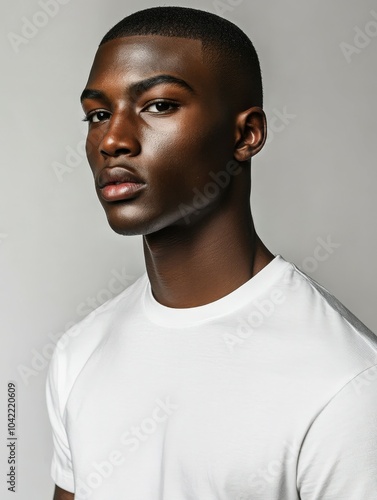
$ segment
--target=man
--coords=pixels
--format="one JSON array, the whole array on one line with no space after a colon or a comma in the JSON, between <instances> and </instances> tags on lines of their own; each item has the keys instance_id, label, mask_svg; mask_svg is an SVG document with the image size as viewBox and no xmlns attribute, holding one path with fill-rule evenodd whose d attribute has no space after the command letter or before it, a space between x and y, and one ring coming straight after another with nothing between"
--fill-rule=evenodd
<instances>
[{"instance_id":1,"label":"man","mask_svg":"<svg viewBox=\"0 0 377 500\"><path fill-rule=\"evenodd\" d=\"M368 500L377 499L377 338L326 290L281 257L270 252L256 234L250 210L250 161L263 147L266 137L266 121L262 106L262 86L258 58L248 37L232 23L202 11L168 6L137 12L118 23L102 40L81 99L88 124L87 153L98 195L112 229L122 235L143 234L146 273L117 297L107 302L73 329L57 347L50 366L47 387L47 403L53 431L54 451L51 472L56 485L55 499L210 500Z\"/></svg>"}]
</instances>

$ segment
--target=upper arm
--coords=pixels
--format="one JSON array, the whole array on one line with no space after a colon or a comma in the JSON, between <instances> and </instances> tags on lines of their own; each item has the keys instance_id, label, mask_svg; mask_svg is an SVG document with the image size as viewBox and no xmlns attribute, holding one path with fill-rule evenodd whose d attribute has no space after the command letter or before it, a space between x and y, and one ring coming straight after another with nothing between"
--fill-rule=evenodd
<instances>
[{"instance_id":1,"label":"upper arm","mask_svg":"<svg viewBox=\"0 0 377 500\"><path fill-rule=\"evenodd\" d=\"M65 384L65 371L60 366L58 353L60 352L56 350L50 362L46 383L46 398L47 408L52 430L53 446L53 454L50 472L54 483L60 485L68 491L74 490L74 476L72 464L71 451L63 417L65 406L67 388Z\"/></svg>"},{"instance_id":2,"label":"upper arm","mask_svg":"<svg viewBox=\"0 0 377 500\"><path fill-rule=\"evenodd\" d=\"M60 488L60 487L56 485L54 495L53 500L74 500L74 493L69 492Z\"/></svg>"},{"instance_id":3,"label":"upper arm","mask_svg":"<svg viewBox=\"0 0 377 500\"><path fill-rule=\"evenodd\" d=\"M376 499L377 483L377 374L376 367L371 367L360 374L352 380L338 392L317 417L311 426L302 445L297 470L297 484L302 500L352 500L356 499L371 500Z\"/></svg>"}]
</instances>

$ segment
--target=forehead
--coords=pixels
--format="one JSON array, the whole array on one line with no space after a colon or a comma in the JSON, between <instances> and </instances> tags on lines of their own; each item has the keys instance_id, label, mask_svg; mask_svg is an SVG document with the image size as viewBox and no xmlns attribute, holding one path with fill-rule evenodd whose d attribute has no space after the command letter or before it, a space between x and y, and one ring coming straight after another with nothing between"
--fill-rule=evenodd
<instances>
[{"instance_id":1,"label":"forehead","mask_svg":"<svg viewBox=\"0 0 377 500\"><path fill-rule=\"evenodd\" d=\"M129 36L109 41L99 47L93 63L88 82L112 80L118 77L125 78L130 81L135 80L158 73L171 74L182 78L189 82L201 80L206 80L211 76L211 72L204 60L201 40L153 35L146 36Z\"/></svg>"}]
</instances>

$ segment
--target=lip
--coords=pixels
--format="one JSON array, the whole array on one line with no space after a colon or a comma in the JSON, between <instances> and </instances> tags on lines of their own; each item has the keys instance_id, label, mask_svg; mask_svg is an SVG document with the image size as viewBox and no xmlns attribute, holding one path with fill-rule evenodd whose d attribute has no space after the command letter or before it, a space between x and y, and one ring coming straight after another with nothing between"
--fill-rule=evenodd
<instances>
[{"instance_id":1,"label":"lip","mask_svg":"<svg viewBox=\"0 0 377 500\"><path fill-rule=\"evenodd\" d=\"M97 185L101 196L105 201L111 202L125 200L131 198L146 185L139 177L138 177L127 169L121 166L116 166L103 169L100 173L97 181Z\"/></svg>"}]
</instances>

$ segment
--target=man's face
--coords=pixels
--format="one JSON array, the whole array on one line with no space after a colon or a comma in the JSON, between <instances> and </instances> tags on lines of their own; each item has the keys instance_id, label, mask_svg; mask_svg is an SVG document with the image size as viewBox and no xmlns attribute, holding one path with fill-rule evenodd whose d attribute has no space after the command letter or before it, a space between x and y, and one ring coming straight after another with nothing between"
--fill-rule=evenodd
<instances>
[{"instance_id":1,"label":"man's face","mask_svg":"<svg viewBox=\"0 0 377 500\"><path fill-rule=\"evenodd\" d=\"M198 192L203 193L217 172L225 170L227 163L233 158L235 114L231 103L224 99L219 89L218 76L203 59L201 41L174 37L152 36L131 36L110 41L99 47L82 100L85 114L89 120L87 143L87 155L94 177L97 193L106 213L110 226L119 234L148 234L173 225L184 225L196 219L187 215L188 211L199 213L193 201ZM200 201L205 207L200 210L201 216L215 210L227 188L217 195Z\"/></svg>"}]
</instances>

